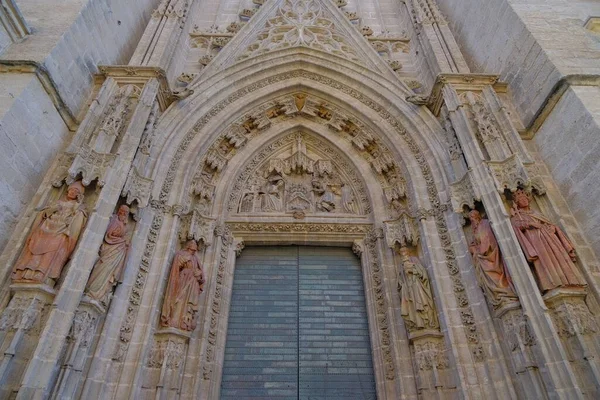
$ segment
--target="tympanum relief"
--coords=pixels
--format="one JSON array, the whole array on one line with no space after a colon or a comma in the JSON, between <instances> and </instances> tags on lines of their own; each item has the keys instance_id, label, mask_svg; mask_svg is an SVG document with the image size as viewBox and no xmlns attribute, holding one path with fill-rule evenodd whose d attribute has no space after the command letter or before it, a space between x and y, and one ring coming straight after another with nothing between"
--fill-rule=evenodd
<instances>
[{"instance_id":1,"label":"tympanum relief","mask_svg":"<svg viewBox=\"0 0 600 400\"><path fill-rule=\"evenodd\" d=\"M370 211L365 190L353 168L340 156L323 141L304 133L293 133L271 144L254 158L240 176L238 180L241 190L239 194L234 193L236 207L234 211L241 214L252 213L292 214L296 218L302 218L308 214L341 214L364 215Z\"/></svg>"}]
</instances>

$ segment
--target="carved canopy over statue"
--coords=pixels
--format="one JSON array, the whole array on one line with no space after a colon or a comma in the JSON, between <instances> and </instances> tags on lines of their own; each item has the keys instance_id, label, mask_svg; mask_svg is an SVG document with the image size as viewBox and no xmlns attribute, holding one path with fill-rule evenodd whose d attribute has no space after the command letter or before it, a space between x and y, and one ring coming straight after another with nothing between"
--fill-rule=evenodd
<instances>
[{"instance_id":1,"label":"carved canopy over statue","mask_svg":"<svg viewBox=\"0 0 600 400\"><path fill-rule=\"evenodd\" d=\"M100 249L100 257L94 266L86 288L87 295L96 300L100 301L104 299L106 295L110 290L121 278L129 245L128 229L127 228L129 212L129 206L123 205L119 207L117 214L113 215L105 234L104 241Z\"/></svg>"},{"instance_id":2,"label":"carved canopy over statue","mask_svg":"<svg viewBox=\"0 0 600 400\"><path fill-rule=\"evenodd\" d=\"M161 326L178 329L185 331L193 331L196 326L196 316L198 311L199 297L203 289L204 280L202 267L197 255L198 246L195 240L191 240L186 243L185 248L177 252L173 260L163 304L161 316Z\"/></svg>"},{"instance_id":3,"label":"carved canopy over statue","mask_svg":"<svg viewBox=\"0 0 600 400\"><path fill-rule=\"evenodd\" d=\"M401 263L401 267L399 272L398 287L401 297L401 314L409 331L428 329L436 330L440 328L430 283L426 269L418 258L410 255L407 247L401 247L399 251Z\"/></svg>"},{"instance_id":4,"label":"carved canopy over statue","mask_svg":"<svg viewBox=\"0 0 600 400\"><path fill-rule=\"evenodd\" d=\"M507 303L518 301L510 276L506 268L497 242L488 219L483 219L478 210L472 210L469 214L469 218L471 222L473 236L473 240L469 247L469 249L473 257L473 261L479 283L487 299L494 308L498 308Z\"/></svg>"},{"instance_id":5,"label":"carved canopy over statue","mask_svg":"<svg viewBox=\"0 0 600 400\"><path fill-rule=\"evenodd\" d=\"M586 286L586 282L575 264L576 260L575 248L560 228L536 211L530 209L530 198L526 192L520 189L515 192L512 210L511 222L522 249L528 261L533 264L533 268L539 285L542 292L561 287L581 287Z\"/></svg>"},{"instance_id":6,"label":"carved canopy over statue","mask_svg":"<svg viewBox=\"0 0 600 400\"><path fill-rule=\"evenodd\" d=\"M12 278L14 282L39 283L48 283L52 285L60 277L62 270L72 253L85 226L87 219L87 214L83 202L84 186L79 180L69 185L65 197L54 204L41 210L35 219L23 250L13 269Z\"/></svg>"}]
</instances>

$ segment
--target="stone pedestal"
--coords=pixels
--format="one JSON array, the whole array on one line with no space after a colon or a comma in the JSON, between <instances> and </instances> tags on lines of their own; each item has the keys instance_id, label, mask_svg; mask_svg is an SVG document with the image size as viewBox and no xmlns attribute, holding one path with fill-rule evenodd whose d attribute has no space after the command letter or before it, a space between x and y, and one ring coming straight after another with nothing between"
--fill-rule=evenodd
<instances>
[{"instance_id":1,"label":"stone pedestal","mask_svg":"<svg viewBox=\"0 0 600 400\"><path fill-rule=\"evenodd\" d=\"M598 398L600 394L600 341L598 337L599 327L596 318L590 311L585 301L587 293L585 288L573 287L575 288L558 288L547 292L543 297L546 304L550 309L553 322L569 361L574 371L583 393L586 398Z\"/></svg>"},{"instance_id":2,"label":"stone pedestal","mask_svg":"<svg viewBox=\"0 0 600 400\"><path fill-rule=\"evenodd\" d=\"M454 391L452 383L452 377L449 360L446 351L443 334L436 330L421 330L409 333L409 338L414 355L415 368L417 377L417 389L419 394L424 398L444 398L449 397Z\"/></svg>"},{"instance_id":3,"label":"stone pedestal","mask_svg":"<svg viewBox=\"0 0 600 400\"><path fill-rule=\"evenodd\" d=\"M28 284L20 283L11 285L11 290L14 294L7 307L0 316L0 353L2 357L0 365L0 398L10 398L18 391L22 376L29 360L34 352L39 339L41 330L48 315L49 306L52 302L56 294L54 289L47 285L41 284Z\"/></svg>"},{"instance_id":4,"label":"stone pedestal","mask_svg":"<svg viewBox=\"0 0 600 400\"><path fill-rule=\"evenodd\" d=\"M499 327L503 333L503 344L508 354L511 361L521 394L525 398L533 398L540 399L545 398L546 389L540 373L538 359L534 353L540 349L535 348L536 344L535 338L530 330L527 319L524 314L519 302L513 302L504 305L494 311L494 316L499 323Z\"/></svg>"},{"instance_id":5,"label":"stone pedestal","mask_svg":"<svg viewBox=\"0 0 600 400\"><path fill-rule=\"evenodd\" d=\"M185 369L185 361L190 337L192 333L171 328L162 328L156 331L153 344L147 356L144 368L143 381L141 390L143 398L154 398L158 400L175 398L180 390L183 373Z\"/></svg>"},{"instance_id":6,"label":"stone pedestal","mask_svg":"<svg viewBox=\"0 0 600 400\"><path fill-rule=\"evenodd\" d=\"M78 398L77 394L85 370L88 363L88 359L95 340L99 320L105 315L105 308L97 301L85 296L76 311L70 331L67 337L67 343L63 356L60 370L53 394L53 398L62 399L69 399Z\"/></svg>"}]
</instances>

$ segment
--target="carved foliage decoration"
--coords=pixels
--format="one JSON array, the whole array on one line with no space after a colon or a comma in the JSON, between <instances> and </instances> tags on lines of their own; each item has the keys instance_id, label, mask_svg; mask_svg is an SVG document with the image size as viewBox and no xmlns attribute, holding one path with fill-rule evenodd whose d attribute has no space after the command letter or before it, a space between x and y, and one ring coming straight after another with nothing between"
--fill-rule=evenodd
<instances>
[{"instance_id":1,"label":"carved foliage decoration","mask_svg":"<svg viewBox=\"0 0 600 400\"><path fill-rule=\"evenodd\" d=\"M589 310L584 301L580 298L572 298L572 299L564 301L552 308L552 318L558 333L563 337L572 337L578 335L584 336L597 333L599 328L594 316Z\"/></svg>"},{"instance_id":2,"label":"carved foliage decoration","mask_svg":"<svg viewBox=\"0 0 600 400\"><path fill-rule=\"evenodd\" d=\"M79 342L80 347L88 347L94 335L97 320L97 316L90 313L90 312L83 310L78 310L75 314L69 335L69 338L74 341Z\"/></svg>"},{"instance_id":3,"label":"carved foliage decoration","mask_svg":"<svg viewBox=\"0 0 600 400\"><path fill-rule=\"evenodd\" d=\"M229 211L241 213L252 213L256 212L309 214L322 213L365 214L371 211L367 193L358 174L348 162L322 140L310 135L299 133L293 133L267 146L252 159L235 181L229 204Z\"/></svg>"},{"instance_id":4,"label":"carved foliage decoration","mask_svg":"<svg viewBox=\"0 0 600 400\"><path fill-rule=\"evenodd\" d=\"M23 297L16 295L11 301L6 309L2 313L0 320L0 332L5 331L15 331L20 330L27 332L33 329L37 331L41 328L41 320L45 310L46 305L41 299L29 297Z\"/></svg>"},{"instance_id":5,"label":"carved foliage decoration","mask_svg":"<svg viewBox=\"0 0 600 400\"><path fill-rule=\"evenodd\" d=\"M153 11L152 16L154 18L159 18L163 17L170 18L176 18L180 20L185 19L185 17L189 7L189 0L162 0L158 7Z\"/></svg>"},{"instance_id":6,"label":"carved foliage decoration","mask_svg":"<svg viewBox=\"0 0 600 400\"><path fill-rule=\"evenodd\" d=\"M421 340L414 343L414 350L417 367L420 371L441 370L447 369L449 366L449 360L446 354L446 351L443 340Z\"/></svg>"},{"instance_id":7,"label":"carved foliage decoration","mask_svg":"<svg viewBox=\"0 0 600 400\"><path fill-rule=\"evenodd\" d=\"M150 351L148 357L146 364L148 368L162 368L164 364L166 369L173 370L180 367L184 358L187 345L184 342L170 338L164 338L160 337L156 338Z\"/></svg>"},{"instance_id":8,"label":"carved foliage decoration","mask_svg":"<svg viewBox=\"0 0 600 400\"><path fill-rule=\"evenodd\" d=\"M487 164L495 183L497 190L502 194L506 188L512 192L516 191L519 187L529 187L531 182L524 166L517 154L515 154L502 161L488 161Z\"/></svg>"},{"instance_id":9,"label":"carved foliage decoration","mask_svg":"<svg viewBox=\"0 0 600 400\"><path fill-rule=\"evenodd\" d=\"M268 20L263 30L259 32L255 41L239 58L241 59L252 57L275 50L298 46L302 46L316 49L340 56L361 64L360 59L344 33L338 29L332 21L332 15L323 5L322 1L314 0L284 0L277 10L274 16Z\"/></svg>"},{"instance_id":10,"label":"carved foliage decoration","mask_svg":"<svg viewBox=\"0 0 600 400\"><path fill-rule=\"evenodd\" d=\"M513 310L508 312L501 317L504 330L507 334L507 344L511 352L524 348L522 347L529 347L535 345L535 338L531 332L526 318L521 309Z\"/></svg>"}]
</instances>

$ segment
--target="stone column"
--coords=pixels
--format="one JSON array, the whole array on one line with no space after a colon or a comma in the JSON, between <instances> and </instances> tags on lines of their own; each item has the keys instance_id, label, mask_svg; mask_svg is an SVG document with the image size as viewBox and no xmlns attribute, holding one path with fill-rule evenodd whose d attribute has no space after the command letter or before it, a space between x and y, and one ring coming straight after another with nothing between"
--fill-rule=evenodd
<instances>
[{"instance_id":1,"label":"stone column","mask_svg":"<svg viewBox=\"0 0 600 400\"><path fill-rule=\"evenodd\" d=\"M122 101L127 101L132 110L118 115L123 118L116 124L105 124L97 125L88 131L92 124L82 124L71 147L75 155L74 160L68 172L70 178L74 178L81 174L85 185L97 180L97 186L102 187L93 206L87 223L87 227L79 239L79 244L71 258L70 266L67 270L32 358L26 370L17 399L44 398L49 396L52 384L57 375L62 347L66 340L91 270L97 258L97 252L124 185L152 106L159 93L160 80L154 73L144 77L125 73L121 75L114 74L113 80L107 80L107 86L116 82L120 87L135 86L139 91L139 97L135 103L130 103L131 96L123 96ZM109 108L109 113L114 110L122 110L117 103L115 109ZM90 112L88 120L94 119Z\"/></svg>"},{"instance_id":2,"label":"stone column","mask_svg":"<svg viewBox=\"0 0 600 400\"><path fill-rule=\"evenodd\" d=\"M569 364L566 355L551 321L551 317L544 303L515 235L501 197L495 184L495 180L485 162L485 158L477 140L479 133L475 131L454 84L445 84L441 90L450 118L455 129L469 168L469 175L476 197L481 199L501 249L508 270L511 275L525 315L529 318L531 332L536 341L538 350L536 354L548 392L554 392L558 398L570 399L583 397L573 370ZM472 90L478 90L475 86Z\"/></svg>"}]
</instances>

